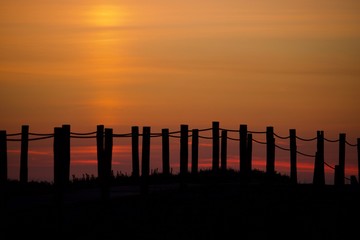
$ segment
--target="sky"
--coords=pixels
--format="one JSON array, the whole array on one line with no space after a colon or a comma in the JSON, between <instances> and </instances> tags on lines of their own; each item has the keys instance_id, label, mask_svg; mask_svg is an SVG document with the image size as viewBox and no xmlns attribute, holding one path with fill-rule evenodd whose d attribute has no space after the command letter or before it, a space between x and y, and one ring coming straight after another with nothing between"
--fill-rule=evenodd
<instances>
[{"instance_id":1,"label":"sky","mask_svg":"<svg viewBox=\"0 0 360 240\"><path fill-rule=\"evenodd\" d=\"M360 135L359 93L360 89L360 2L356 0L321 0L317 1L267 0L223 0L175 1L155 0L121 1L69 0L56 1L36 0L14 0L0 2L0 113L0 129L12 133L18 133L23 125L29 125L32 133L52 133L54 127L70 124L73 132L93 132L99 123L114 129L114 133L129 133L132 126L151 126L153 132L160 132L163 127L177 132L182 124L188 124L190 128L210 128L213 121L219 121L222 128L238 129L240 124L247 124L250 131L265 131L267 126L273 126L277 135L286 136L293 127L301 138L315 138L317 130L323 130L328 139L337 139L340 133L346 133L348 143L355 144ZM52 140L30 143L29 177L38 180L52 178ZM72 140L72 174L80 175L85 172L96 173L96 156L94 140ZM130 139L117 139L114 148L114 170L130 173ZM9 178L19 178L19 143L9 143ZM298 156L300 181L312 181L313 158ZM356 148L349 146L347 150L346 175L357 175L357 157ZM277 149L277 171L288 173L289 154ZM263 169L265 164L264 146L254 144L254 166ZM326 146L326 161L332 165L338 164L337 144L329 142ZM211 157L211 142L203 141L200 164L205 167ZM160 166L160 142L152 141L152 169ZM317 142L299 143L300 151L314 156ZM229 145L231 166L238 166L237 142ZM179 143L173 140L171 161L176 169ZM327 182L333 182L333 169L326 168ZM288 143L283 140L280 146L287 147ZM256 136L259 141L264 136Z\"/></svg>"}]
</instances>

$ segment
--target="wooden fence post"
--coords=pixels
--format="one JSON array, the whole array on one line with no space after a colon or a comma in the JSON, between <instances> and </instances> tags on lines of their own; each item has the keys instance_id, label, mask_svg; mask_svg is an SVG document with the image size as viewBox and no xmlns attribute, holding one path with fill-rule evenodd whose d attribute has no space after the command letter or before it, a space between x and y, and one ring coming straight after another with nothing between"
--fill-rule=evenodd
<instances>
[{"instance_id":1,"label":"wooden fence post","mask_svg":"<svg viewBox=\"0 0 360 240\"><path fill-rule=\"evenodd\" d=\"M240 141L239 145L240 149L239 148L240 154L239 153L240 160L240 172L244 174L246 173L247 167L247 125L243 124L240 125L239 135Z\"/></svg>"},{"instance_id":2,"label":"wooden fence post","mask_svg":"<svg viewBox=\"0 0 360 240\"><path fill-rule=\"evenodd\" d=\"M28 153L29 131L29 127L28 125L24 125L22 126L21 137L21 146L20 165L20 182L23 183L27 183L28 181Z\"/></svg>"},{"instance_id":3,"label":"wooden fence post","mask_svg":"<svg viewBox=\"0 0 360 240\"><path fill-rule=\"evenodd\" d=\"M325 185L325 181L324 162L324 132L322 131L317 131L317 150L316 154L314 171L313 184L316 185L321 186Z\"/></svg>"},{"instance_id":4,"label":"wooden fence post","mask_svg":"<svg viewBox=\"0 0 360 240\"><path fill-rule=\"evenodd\" d=\"M275 146L274 129L272 126L268 126L270 127L267 127L266 136L267 149L266 164L266 173L270 174L274 174L275 172Z\"/></svg>"},{"instance_id":5,"label":"wooden fence post","mask_svg":"<svg viewBox=\"0 0 360 240\"><path fill-rule=\"evenodd\" d=\"M111 128L105 128L105 137L104 156L103 163L104 174L106 177L106 181L108 182L111 178L113 174L112 173L112 159L113 141L113 129Z\"/></svg>"},{"instance_id":6,"label":"wooden fence post","mask_svg":"<svg viewBox=\"0 0 360 240\"><path fill-rule=\"evenodd\" d=\"M142 140L142 161L141 168L142 166L141 177L141 193L146 194L148 191L148 180L150 169L150 144L151 132L151 128L149 127L143 127Z\"/></svg>"},{"instance_id":7,"label":"wooden fence post","mask_svg":"<svg viewBox=\"0 0 360 240\"><path fill-rule=\"evenodd\" d=\"M188 125L182 124L180 127L180 175L179 173L180 179L180 190L184 190L187 186L188 172L188 133Z\"/></svg>"},{"instance_id":8,"label":"wooden fence post","mask_svg":"<svg viewBox=\"0 0 360 240\"><path fill-rule=\"evenodd\" d=\"M142 176L146 177L149 176L150 170L150 142L151 128L149 127L143 127L142 146Z\"/></svg>"},{"instance_id":9,"label":"wooden fence post","mask_svg":"<svg viewBox=\"0 0 360 240\"><path fill-rule=\"evenodd\" d=\"M212 122L212 141L213 145L212 154L212 169L215 173L216 172L219 170L219 152L220 148L219 131L219 122L214 122L216 121Z\"/></svg>"},{"instance_id":10,"label":"wooden fence post","mask_svg":"<svg viewBox=\"0 0 360 240\"><path fill-rule=\"evenodd\" d=\"M296 129L291 129L289 130L290 134L290 179L291 183L296 184L297 184L297 153L296 134Z\"/></svg>"},{"instance_id":11,"label":"wooden fence post","mask_svg":"<svg viewBox=\"0 0 360 240\"><path fill-rule=\"evenodd\" d=\"M344 185L345 183L345 159L346 153L345 155L346 149L346 134L344 133L340 133L339 136L339 172L340 170L339 180L338 184L340 185Z\"/></svg>"},{"instance_id":12,"label":"wooden fence post","mask_svg":"<svg viewBox=\"0 0 360 240\"><path fill-rule=\"evenodd\" d=\"M97 128L96 138L97 146L97 160L98 174L98 178L101 182L103 170L102 168L103 164L104 152L104 125L98 125Z\"/></svg>"},{"instance_id":13,"label":"wooden fence post","mask_svg":"<svg viewBox=\"0 0 360 240\"><path fill-rule=\"evenodd\" d=\"M70 150L71 146L70 139L71 129L70 125L64 124L63 126L62 124L63 132L63 145L64 149L63 150L64 172L64 179L65 183L68 183L70 178L70 162L71 154Z\"/></svg>"},{"instance_id":14,"label":"wooden fence post","mask_svg":"<svg viewBox=\"0 0 360 240\"><path fill-rule=\"evenodd\" d=\"M6 182L8 178L7 159L7 134L5 130L1 130L0 133L0 183L4 183Z\"/></svg>"},{"instance_id":15,"label":"wooden fence post","mask_svg":"<svg viewBox=\"0 0 360 240\"><path fill-rule=\"evenodd\" d=\"M103 200L106 201L110 198L110 189L112 174L112 159L113 139L113 129L109 128L105 128L105 138L103 152L101 165L101 169L102 171L100 177L101 175L100 181L102 197Z\"/></svg>"},{"instance_id":16,"label":"wooden fence post","mask_svg":"<svg viewBox=\"0 0 360 240\"><path fill-rule=\"evenodd\" d=\"M65 171L64 158L64 132L63 128L59 127L55 127L54 130L54 141L53 145L54 159L54 183L56 190L57 188L57 193L62 194L63 189L64 185L64 175Z\"/></svg>"},{"instance_id":17,"label":"wooden fence post","mask_svg":"<svg viewBox=\"0 0 360 240\"><path fill-rule=\"evenodd\" d=\"M132 177L138 178L140 173L139 160L139 127L137 126L132 126L131 130L132 140Z\"/></svg>"},{"instance_id":18,"label":"wooden fence post","mask_svg":"<svg viewBox=\"0 0 360 240\"><path fill-rule=\"evenodd\" d=\"M169 134L169 129L162 129L162 159L163 171L162 171L164 175L169 175L170 173L170 153Z\"/></svg>"},{"instance_id":19,"label":"wooden fence post","mask_svg":"<svg viewBox=\"0 0 360 240\"><path fill-rule=\"evenodd\" d=\"M186 125L182 124L180 128L181 128L180 131L180 175L184 176L185 175L188 173L188 125Z\"/></svg>"},{"instance_id":20,"label":"wooden fence post","mask_svg":"<svg viewBox=\"0 0 360 240\"><path fill-rule=\"evenodd\" d=\"M194 174L194 175L198 173L198 162L199 144L199 130L197 129L193 129L192 132L192 158L191 173Z\"/></svg>"},{"instance_id":21,"label":"wooden fence post","mask_svg":"<svg viewBox=\"0 0 360 240\"><path fill-rule=\"evenodd\" d=\"M221 169L224 173L227 169L227 130L222 130L221 135Z\"/></svg>"},{"instance_id":22,"label":"wooden fence post","mask_svg":"<svg viewBox=\"0 0 360 240\"><path fill-rule=\"evenodd\" d=\"M360 184L360 138L358 138L357 141L357 146L358 160L358 181Z\"/></svg>"},{"instance_id":23,"label":"wooden fence post","mask_svg":"<svg viewBox=\"0 0 360 240\"><path fill-rule=\"evenodd\" d=\"M251 174L252 168L252 138L253 140L252 134L248 134L247 141L247 149L246 154L247 152L247 167L246 174L249 175Z\"/></svg>"}]
</instances>

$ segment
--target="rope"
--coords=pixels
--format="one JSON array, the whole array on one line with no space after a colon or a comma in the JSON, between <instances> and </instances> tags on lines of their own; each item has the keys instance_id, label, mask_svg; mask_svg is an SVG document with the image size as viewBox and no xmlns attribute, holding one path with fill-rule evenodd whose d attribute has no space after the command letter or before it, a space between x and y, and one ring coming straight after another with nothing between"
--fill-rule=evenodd
<instances>
[{"instance_id":1,"label":"rope","mask_svg":"<svg viewBox=\"0 0 360 240\"><path fill-rule=\"evenodd\" d=\"M33 133L29 133L29 135L36 136L49 136L54 134L52 133L47 134Z\"/></svg>"},{"instance_id":2,"label":"rope","mask_svg":"<svg viewBox=\"0 0 360 240\"><path fill-rule=\"evenodd\" d=\"M240 141L240 139L238 138L233 138L228 136L227 138L234 141Z\"/></svg>"},{"instance_id":3,"label":"rope","mask_svg":"<svg viewBox=\"0 0 360 240\"><path fill-rule=\"evenodd\" d=\"M333 140L325 138L324 139L325 141L335 143L335 142L339 142L340 140L339 139Z\"/></svg>"},{"instance_id":4,"label":"rope","mask_svg":"<svg viewBox=\"0 0 360 240\"><path fill-rule=\"evenodd\" d=\"M257 140L253 138L252 140L257 143L259 144L263 144L266 145L267 143L266 142L262 142Z\"/></svg>"},{"instance_id":5,"label":"rope","mask_svg":"<svg viewBox=\"0 0 360 240\"><path fill-rule=\"evenodd\" d=\"M335 167L329 165L328 163L324 162L325 165L334 170L335 170Z\"/></svg>"},{"instance_id":6,"label":"rope","mask_svg":"<svg viewBox=\"0 0 360 240\"><path fill-rule=\"evenodd\" d=\"M14 133L12 134L7 134L5 135L9 137L12 136L19 136L23 133Z\"/></svg>"},{"instance_id":7,"label":"rope","mask_svg":"<svg viewBox=\"0 0 360 240\"><path fill-rule=\"evenodd\" d=\"M174 132L169 132L169 135L173 134L177 134L182 132L180 131L172 131Z\"/></svg>"},{"instance_id":8,"label":"rope","mask_svg":"<svg viewBox=\"0 0 360 240\"><path fill-rule=\"evenodd\" d=\"M275 132L274 134L275 136L281 139L285 139L283 140L288 139L290 138L290 136L284 137L281 136L276 134Z\"/></svg>"},{"instance_id":9,"label":"rope","mask_svg":"<svg viewBox=\"0 0 360 240\"><path fill-rule=\"evenodd\" d=\"M281 146L276 145L274 146L282 150L287 151L292 151L290 149L281 147Z\"/></svg>"},{"instance_id":10,"label":"rope","mask_svg":"<svg viewBox=\"0 0 360 240\"><path fill-rule=\"evenodd\" d=\"M304 156L309 157L315 158L317 156L314 155L306 154L299 151L296 151L296 153L297 153Z\"/></svg>"},{"instance_id":11,"label":"rope","mask_svg":"<svg viewBox=\"0 0 360 240\"><path fill-rule=\"evenodd\" d=\"M312 139L307 139L296 136L297 139L304 141L313 141L317 139L317 137L311 138Z\"/></svg>"},{"instance_id":12,"label":"rope","mask_svg":"<svg viewBox=\"0 0 360 240\"><path fill-rule=\"evenodd\" d=\"M239 130L231 129L220 128L220 130L225 130L229 132L239 132Z\"/></svg>"},{"instance_id":13,"label":"rope","mask_svg":"<svg viewBox=\"0 0 360 240\"><path fill-rule=\"evenodd\" d=\"M198 131L200 132L212 130L214 128L208 128L204 129L199 129Z\"/></svg>"},{"instance_id":14,"label":"rope","mask_svg":"<svg viewBox=\"0 0 360 240\"><path fill-rule=\"evenodd\" d=\"M70 132L70 134L75 135L83 136L88 135L92 135L97 133L97 131L93 132L83 133Z\"/></svg>"},{"instance_id":15,"label":"rope","mask_svg":"<svg viewBox=\"0 0 360 240\"><path fill-rule=\"evenodd\" d=\"M97 136L70 136L70 138L83 139L97 138L95 137Z\"/></svg>"},{"instance_id":16,"label":"rope","mask_svg":"<svg viewBox=\"0 0 360 240\"><path fill-rule=\"evenodd\" d=\"M266 131L248 131L248 133L255 134L266 134Z\"/></svg>"},{"instance_id":17,"label":"rope","mask_svg":"<svg viewBox=\"0 0 360 240\"><path fill-rule=\"evenodd\" d=\"M46 139L52 138L55 136L53 135L49 136L47 136L35 138L33 138L27 139L30 141L34 141Z\"/></svg>"},{"instance_id":18,"label":"rope","mask_svg":"<svg viewBox=\"0 0 360 240\"><path fill-rule=\"evenodd\" d=\"M21 139L8 139L7 137L6 141L13 142L21 141Z\"/></svg>"},{"instance_id":19,"label":"rope","mask_svg":"<svg viewBox=\"0 0 360 240\"><path fill-rule=\"evenodd\" d=\"M347 141L346 140L346 144L352 147L357 147L359 145L355 144L352 144Z\"/></svg>"},{"instance_id":20,"label":"rope","mask_svg":"<svg viewBox=\"0 0 360 240\"><path fill-rule=\"evenodd\" d=\"M154 137L162 137L162 133L151 133L151 135L149 136Z\"/></svg>"},{"instance_id":21,"label":"rope","mask_svg":"<svg viewBox=\"0 0 360 240\"><path fill-rule=\"evenodd\" d=\"M169 134L169 137L176 138L182 138L179 136L174 136L176 135Z\"/></svg>"},{"instance_id":22,"label":"rope","mask_svg":"<svg viewBox=\"0 0 360 240\"><path fill-rule=\"evenodd\" d=\"M28 141L33 141L46 139L53 138L54 136L53 134L49 135L51 134L47 135L43 134L45 136L34 138L29 138ZM7 139L9 138L5 139L10 142L18 142L23 140L21 139Z\"/></svg>"},{"instance_id":23,"label":"rope","mask_svg":"<svg viewBox=\"0 0 360 240\"><path fill-rule=\"evenodd\" d=\"M131 137L132 135L132 133L128 133L124 134L113 134L113 137Z\"/></svg>"},{"instance_id":24,"label":"rope","mask_svg":"<svg viewBox=\"0 0 360 240\"><path fill-rule=\"evenodd\" d=\"M212 139L214 138L210 137L201 136L199 134L199 138L206 139Z\"/></svg>"},{"instance_id":25,"label":"rope","mask_svg":"<svg viewBox=\"0 0 360 240\"><path fill-rule=\"evenodd\" d=\"M265 131L247 131L247 133L256 134L264 134L267 132ZM220 128L220 130L225 130L229 132L240 132L240 130L232 129Z\"/></svg>"}]
</instances>

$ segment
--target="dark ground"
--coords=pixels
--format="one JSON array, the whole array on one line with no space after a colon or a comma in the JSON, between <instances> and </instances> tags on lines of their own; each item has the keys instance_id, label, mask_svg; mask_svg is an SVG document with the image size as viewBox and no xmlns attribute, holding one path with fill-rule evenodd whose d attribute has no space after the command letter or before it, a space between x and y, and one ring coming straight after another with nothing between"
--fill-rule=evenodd
<instances>
[{"instance_id":1,"label":"dark ground","mask_svg":"<svg viewBox=\"0 0 360 240\"><path fill-rule=\"evenodd\" d=\"M39 239L150 239L295 239L360 239L360 187L348 185L341 187L329 185L318 187L308 184L293 185L283 181L275 181L263 178L248 182L240 181L191 181L184 187L175 181L168 184L150 183L148 194L141 194L138 185L111 186L110 197L106 202L101 197L99 188L88 186L82 189L72 187L65 192L63 204L56 204L54 192L46 190L13 190L12 187L2 188L1 226L0 233L10 239L23 237Z\"/></svg>"}]
</instances>

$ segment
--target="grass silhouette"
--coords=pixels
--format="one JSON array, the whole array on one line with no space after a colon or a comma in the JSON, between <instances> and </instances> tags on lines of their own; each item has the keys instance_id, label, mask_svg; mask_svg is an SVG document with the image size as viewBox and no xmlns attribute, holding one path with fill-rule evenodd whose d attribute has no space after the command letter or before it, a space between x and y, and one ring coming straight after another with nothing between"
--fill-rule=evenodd
<instances>
[{"instance_id":1,"label":"grass silhouette","mask_svg":"<svg viewBox=\"0 0 360 240\"><path fill-rule=\"evenodd\" d=\"M215 172L210 169L203 169L195 174L187 174L186 179L189 184L213 184L213 185L226 183L249 184L291 184L289 176L276 172L275 174L269 175L260 170L254 169L249 176L245 177L238 171L231 169ZM50 193L54 191L54 182L44 181L30 181L24 184L17 180L8 180L5 185L7 190L12 194L20 193L29 194L33 194ZM98 177L92 174L85 173L80 177L73 176L65 186L65 190L70 189L72 190L85 188L100 187L100 181ZM179 183L181 178L180 174L163 174L158 172L157 170L153 170L147 178L148 183L152 185L171 184ZM135 178L121 172L113 172L109 181L110 186L117 186L138 185L142 176Z\"/></svg>"},{"instance_id":2,"label":"grass silhouette","mask_svg":"<svg viewBox=\"0 0 360 240\"><path fill-rule=\"evenodd\" d=\"M0 229L3 234L11 233L13 237L21 236L25 231L29 237L62 239L76 237L86 239L118 239L124 237L131 239L228 239L232 238L247 239L290 239L344 239L357 233L357 221L352 221L360 214L360 192L357 186L346 185L341 187L331 186L320 187L309 184L291 184L289 177L277 173L271 176L259 170L252 171L251 175L246 177L233 170L214 172L210 170L202 170L196 175L188 174L186 188L179 187L180 176L175 174L164 175L155 171L148 177L149 193L144 195L139 192L139 180L120 173L112 174L110 193L111 197L106 203L99 198L99 182L96 177L85 175L81 178L72 178L68 185L65 196L61 205L56 204L53 197L54 189L52 184L47 182L33 182L23 185L15 181L10 181L7 185L6 193L3 185L2 190L2 223Z\"/></svg>"}]
</instances>

